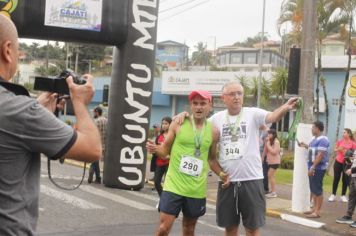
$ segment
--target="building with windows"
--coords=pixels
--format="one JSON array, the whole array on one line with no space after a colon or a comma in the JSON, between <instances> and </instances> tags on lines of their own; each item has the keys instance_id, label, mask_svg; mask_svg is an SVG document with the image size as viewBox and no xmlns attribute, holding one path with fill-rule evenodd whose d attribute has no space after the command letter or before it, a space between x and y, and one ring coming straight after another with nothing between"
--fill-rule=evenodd
<instances>
[{"instance_id":1,"label":"building with windows","mask_svg":"<svg viewBox=\"0 0 356 236\"><path fill-rule=\"evenodd\" d=\"M218 48L217 55L217 66L220 68L226 68L230 71L255 72L259 72L260 49L254 48L243 48L231 46L227 46ZM263 50L263 56L262 61L263 71L268 72L274 71L277 67L282 67L286 68L288 65L288 61L280 54L276 50L267 48Z\"/></svg>"},{"instance_id":2,"label":"building with windows","mask_svg":"<svg viewBox=\"0 0 356 236\"><path fill-rule=\"evenodd\" d=\"M173 41L169 40L167 41L158 42L156 48L156 63L162 66L164 70L182 70L187 67L188 63L188 52L189 48L187 45Z\"/></svg>"}]
</instances>

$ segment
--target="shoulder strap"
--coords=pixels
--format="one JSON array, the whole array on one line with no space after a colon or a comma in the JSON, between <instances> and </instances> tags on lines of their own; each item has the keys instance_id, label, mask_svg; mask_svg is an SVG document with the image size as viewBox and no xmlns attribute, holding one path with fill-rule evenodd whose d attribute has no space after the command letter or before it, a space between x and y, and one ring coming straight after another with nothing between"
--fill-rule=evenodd
<instances>
[{"instance_id":1,"label":"shoulder strap","mask_svg":"<svg viewBox=\"0 0 356 236\"><path fill-rule=\"evenodd\" d=\"M15 94L16 96L21 95L27 96L29 97L30 95L26 88L23 87L23 86L7 82L1 81L0 82L0 86L4 87L7 90Z\"/></svg>"}]
</instances>

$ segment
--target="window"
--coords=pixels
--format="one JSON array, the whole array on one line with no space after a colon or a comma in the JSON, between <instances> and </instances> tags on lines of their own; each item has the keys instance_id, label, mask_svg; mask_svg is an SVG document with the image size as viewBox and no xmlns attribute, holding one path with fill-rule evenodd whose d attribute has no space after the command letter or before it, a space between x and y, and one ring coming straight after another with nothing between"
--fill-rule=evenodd
<instances>
[{"instance_id":1,"label":"window","mask_svg":"<svg viewBox=\"0 0 356 236\"><path fill-rule=\"evenodd\" d=\"M231 64L242 64L242 53L232 53L231 56Z\"/></svg>"},{"instance_id":2,"label":"window","mask_svg":"<svg viewBox=\"0 0 356 236\"><path fill-rule=\"evenodd\" d=\"M338 106L339 104L339 99L335 98L333 98L332 101L332 105L334 105Z\"/></svg>"},{"instance_id":3,"label":"window","mask_svg":"<svg viewBox=\"0 0 356 236\"><path fill-rule=\"evenodd\" d=\"M244 56L244 64L256 64L257 60L256 59L257 54L255 53L245 53Z\"/></svg>"}]
</instances>

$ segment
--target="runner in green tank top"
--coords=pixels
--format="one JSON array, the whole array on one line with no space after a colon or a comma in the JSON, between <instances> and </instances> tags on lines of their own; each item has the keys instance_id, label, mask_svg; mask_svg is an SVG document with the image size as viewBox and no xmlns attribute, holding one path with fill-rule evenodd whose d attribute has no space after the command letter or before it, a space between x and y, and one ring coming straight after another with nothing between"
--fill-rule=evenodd
<instances>
[{"instance_id":1,"label":"runner in green tank top","mask_svg":"<svg viewBox=\"0 0 356 236\"><path fill-rule=\"evenodd\" d=\"M219 132L211 123L206 120L206 116L208 115L211 108L211 104L212 96L206 91L194 91L189 94L190 106L192 115L181 125L172 122L165 140L162 145L155 145L152 141L148 141L146 145L148 152L155 153L160 156L170 156L170 163L166 177L159 205L160 217L160 224L158 229L156 235L168 235L175 220L181 210L183 213L183 235L190 235L194 234L196 223L199 217L205 214L207 173L209 164L214 171L219 173L221 170L216 158L216 147L219 137ZM223 182L228 182L227 176L222 174Z\"/></svg>"}]
</instances>

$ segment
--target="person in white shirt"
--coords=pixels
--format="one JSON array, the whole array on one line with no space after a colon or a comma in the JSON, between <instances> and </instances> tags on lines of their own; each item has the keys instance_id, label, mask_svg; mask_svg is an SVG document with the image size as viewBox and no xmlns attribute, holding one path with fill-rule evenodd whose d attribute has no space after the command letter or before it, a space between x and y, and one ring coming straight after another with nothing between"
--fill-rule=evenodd
<instances>
[{"instance_id":1,"label":"person in white shirt","mask_svg":"<svg viewBox=\"0 0 356 236\"><path fill-rule=\"evenodd\" d=\"M218 226L225 228L225 235L238 235L238 229L241 217L247 235L260 235L259 228L265 224L265 216L266 208L265 195L263 183L263 172L260 152L259 149L259 130L262 126L279 121L286 113L297 107L298 97L289 99L286 103L272 112L257 108L243 107L243 101L244 89L238 81L233 81L225 84L222 89L222 99L227 109L216 113L209 118L220 133L219 145L219 163L222 169L218 176L228 176L230 182L227 184L219 181L216 211ZM179 123L188 115L184 112L175 117L175 121Z\"/></svg>"}]
</instances>

